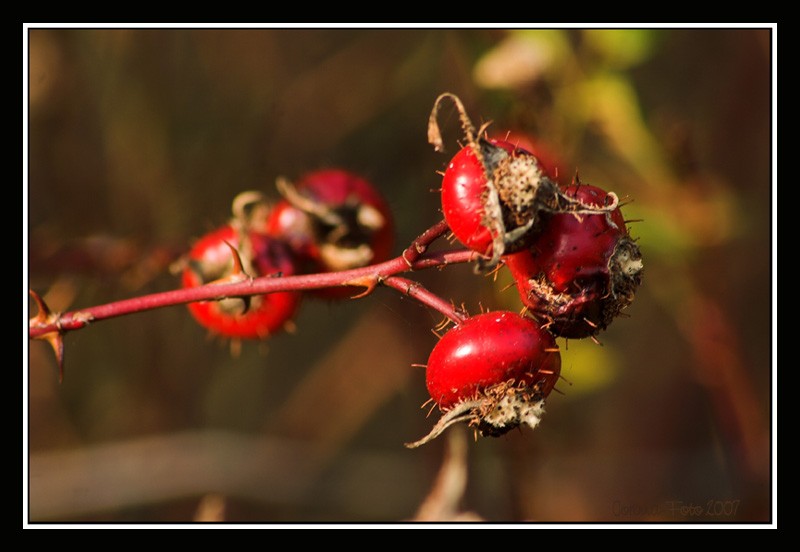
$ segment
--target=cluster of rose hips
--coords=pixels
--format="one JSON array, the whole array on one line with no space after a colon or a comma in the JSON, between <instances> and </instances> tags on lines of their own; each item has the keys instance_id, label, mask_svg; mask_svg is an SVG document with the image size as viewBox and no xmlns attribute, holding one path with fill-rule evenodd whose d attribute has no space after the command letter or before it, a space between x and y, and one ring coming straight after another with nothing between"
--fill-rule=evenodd
<instances>
[{"instance_id":1,"label":"cluster of rose hips","mask_svg":"<svg viewBox=\"0 0 800 552\"><path fill-rule=\"evenodd\" d=\"M445 93L436 100L429 124L429 141L440 151L443 145L437 121L439 106L444 99L451 99L458 109L467 144L451 159L442 179L441 202L446 222L461 243L479 254L478 269L504 264L510 269L527 315L510 312L487 312L467 319L447 332L433 349L426 370L427 387L432 399L445 414L426 437L407 446L416 447L429 441L455 422L466 422L483 435L500 436L519 426L537 427L544 410L544 402L560 377L561 359L555 338L593 338L630 304L641 281L643 266L639 248L629 236L616 194L577 181L563 189L557 184L554 168L512 141L482 138L483 128L476 132L458 97Z\"/></svg>"},{"instance_id":2,"label":"cluster of rose hips","mask_svg":"<svg viewBox=\"0 0 800 552\"><path fill-rule=\"evenodd\" d=\"M212 283L232 283L247 278L339 271L360 267L387 260L393 246L393 220L387 204L371 183L352 172L336 169L326 169L307 174L295 184L279 178L277 186L284 198L273 205L259 192L242 192L233 201L233 216L230 222L199 239L189 253L182 275L183 286L189 288ZM189 310L199 323L214 333L230 339L263 339L289 326L299 305L301 293L292 291L188 304ZM309 291L317 297L329 299L348 297L353 292L349 287L340 287Z\"/></svg>"},{"instance_id":3,"label":"cluster of rose hips","mask_svg":"<svg viewBox=\"0 0 800 552\"><path fill-rule=\"evenodd\" d=\"M478 272L507 265L515 281L526 313L488 312L461 319L436 344L426 366L427 391L444 415L426 437L407 446L414 447L430 441L455 422L466 422L482 435L499 436L518 426L536 427L544 411L544 401L560 378L561 358L556 338L592 338L607 327L632 301L641 280L643 267L639 248L629 236L616 194L576 181L563 189L556 181L555 168L513 141L484 138L484 127L476 132L458 97L445 93L435 102L429 125L429 141L440 151L443 145L436 117L443 99L456 103L467 144L453 157L443 175L441 191L442 210L449 229L463 245L475 252ZM386 203L367 180L343 170L323 170L306 175L295 185L278 180L282 201L270 206L259 193L248 192L236 197L232 222L196 242L183 273L184 287L232 282L249 277L339 271L362 267L387 260L392 250L393 221ZM224 336L236 338L263 338L281 329L293 317L301 295L294 291L189 304L190 311L201 324ZM353 293L345 286L310 292L326 298L348 297Z\"/></svg>"}]
</instances>

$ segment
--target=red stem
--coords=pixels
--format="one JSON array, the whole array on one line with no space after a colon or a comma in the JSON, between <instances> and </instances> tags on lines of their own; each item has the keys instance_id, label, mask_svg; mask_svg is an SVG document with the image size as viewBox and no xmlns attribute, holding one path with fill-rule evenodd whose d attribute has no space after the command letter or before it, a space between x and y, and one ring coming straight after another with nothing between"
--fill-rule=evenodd
<instances>
[{"instance_id":1,"label":"red stem","mask_svg":"<svg viewBox=\"0 0 800 552\"><path fill-rule=\"evenodd\" d=\"M427 230L413 241L409 247L400 255L406 262L409 268L414 268L414 264L427 249L430 244L444 234L449 231L449 227L444 219Z\"/></svg>"},{"instance_id":2,"label":"red stem","mask_svg":"<svg viewBox=\"0 0 800 552\"><path fill-rule=\"evenodd\" d=\"M437 295L431 292L415 281L397 276L392 276L382 281L382 284L395 289L431 308L441 313L453 322L457 324L466 319L467 315L460 311Z\"/></svg>"},{"instance_id":3,"label":"red stem","mask_svg":"<svg viewBox=\"0 0 800 552\"><path fill-rule=\"evenodd\" d=\"M365 287L369 293L376 285L383 283L400 291L443 314L455 322L459 322L463 317L448 303L416 283L406 279L390 277L404 272L467 262L475 259L474 252L467 250L423 254L429 244L449 230L443 220L418 237L401 255L383 263L346 271L282 277L268 276L231 284L214 284L147 295L61 314L44 321L33 320L29 332L29 338L36 338L54 332L62 333L82 328L93 322L129 314L192 302L288 291L298 291L342 286Z\"/></svg>"}]
</instances>

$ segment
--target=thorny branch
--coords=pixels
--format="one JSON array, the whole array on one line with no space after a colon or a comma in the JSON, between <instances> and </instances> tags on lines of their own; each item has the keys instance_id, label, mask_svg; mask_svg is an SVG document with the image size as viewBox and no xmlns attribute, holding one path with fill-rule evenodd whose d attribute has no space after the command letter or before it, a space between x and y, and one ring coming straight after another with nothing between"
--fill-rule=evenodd
<instances>
[{"instance_id":1,"label":"thorny branch","mask_svg":"<svg viewBox=\"0 0 800 552\"><path fill-rule=\"evenodd\" d=\"M149 310L199 301L217 300L233 297L243 297L277 292L298 291L344 286L367 288L365 292L354 297L359 297L367 294L380 284L396 289L425 305L436 310L454 322L460 322L464 316L450 304L415 282L395 275L411 271L469 262L476 259L476 253L465 249L426 254L427 246L450 230L443 220L423 233L399 256L385 262L347 271L291 276L274 275L257 278L249 278L237 283L219 284L210 284L198 287L151 294L60 314L47 312L48 316L38 315L30 320L29 338L45 338L49 335L59 335L82 328L93 322ZM43 302L37 300L41 311Z\"/></svg>"}]
</instances>

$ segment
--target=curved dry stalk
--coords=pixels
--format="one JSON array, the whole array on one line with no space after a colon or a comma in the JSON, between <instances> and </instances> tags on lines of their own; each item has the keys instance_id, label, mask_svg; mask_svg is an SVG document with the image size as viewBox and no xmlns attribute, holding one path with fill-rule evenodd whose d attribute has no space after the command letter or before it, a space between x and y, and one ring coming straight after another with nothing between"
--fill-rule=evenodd
<instances>
[{"instance_id":1,"label":"curved dry stalk","mask_svg":"<svg viewBox=\"0 0 800 552\"><path fill-rule=\"evenodd\" d=\"M469 143L471 144L475 142L476 133L473 125L467 114L464 106L459 97L450 92L446 92L439 95L436 99L429 118L428 131L428 140L430 144L434 146L435 151L440 152L444 150L444 146L438 121L438 115L441 104L444 99L449 99L454 103L459 113L459 118L461 122L462 128Z\"/></svg>"}]
</instances>

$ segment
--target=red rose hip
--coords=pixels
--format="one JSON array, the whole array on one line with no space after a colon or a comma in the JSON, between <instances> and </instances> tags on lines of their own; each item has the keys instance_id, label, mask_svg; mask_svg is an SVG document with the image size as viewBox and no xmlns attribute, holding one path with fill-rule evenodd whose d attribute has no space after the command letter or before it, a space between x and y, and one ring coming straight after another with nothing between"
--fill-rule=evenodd
<instances>
[{"instance_id":1,"label":"red rose hip","mask_svg":"<svg viewBox=\"0 0 800 552\"><path fill-rule=\"evenodd\" d=\"M480 254L479 267L495 266L503 254L512 252L523 247L531 235L535 233L542 213L558 208L561 201L558 185L546 175L541 165L535 156L509 142L482 138L485 126L476 132L459 98L451 93L444 93L437 98L429 119L428 138L438 152L443 150L443 143L437 119L440 106L444 99L450 99L457 108L467 144L452 159L444 173L442 183L442 209L446 220L454 235L466 246Z\"/></svg>"},{"instance_id":2,"label":"red rose hip","mask_svg":"<svg viewBox=\"0 0 800 552\"><path fill-rule=\"evenodd\" d=\"M327 169L306 174L295 186L280 178L277 186L285 198L274 206L266 223L265 232L287 242L303 266L302 272L326 271L331 272L357 268L387 260L390 256L393 245L393 219L387 203L375 187L367 180L351 172L338 169ZM353 293L349 287L312 291L316 295L328 298L347 298Z\"/></svg>"},{"instance_id":3,"label":"red rose hip","mask_svg":"<svg viewBox=\"0 0 800 552\"><path fill-rule=\"evenodd\" d=\"M441 197L443 214L455 236L466 246L486 257L492 258L524 247L528 235L535 230L541 211L556 204L557 185L545 175L536 157L508 142L480 139L476 143L464 147L453 157L444 174Z\"/></svg>"},{"instance_id":4,"label":"red rose hip","mask_svg":"<svg viewBox=\"0 0 800 552\"><path fill-rule=\"evenodd\" d=\"M618 207L604 214L562 213L551 215L543 225L540 233L526 251L509 255L504 259L514 278L523 302L532 314L548 327L555 335L570 338L582 338L594 335L608 326L633 300L642 278L643 265L639 248L628 234L621 211ZM564 189L564 195L573 198L590 209L614 204L616 197L595 186L577 184Z\"/></svg>"},{"instance_id":5,"label":"red rose hip","mask_svg":"<svg viewBox=\"0 0 800 552\"><path fill-rule=\"evenodd\" d=\"M206 235L196 242L189 254L189 259L182 276L183 288L189 288L216 282L232 282L236 278L234 254L230 247L236 248L245 274L240 276L292 275L294 271L293 261L285 245L272 237L252 231L238 230L231 223ZM263 339L281 330L293 316L299 304L300 294L296 292L278 292L249 298L228 298L217 301L194 302L187 305L190 312L201 325L222 336L237 339Z\"/></svg>"},{"instance_id":6,"label":"red rose hip","mask_svg":"<svg viewBox=\"0 0 800 552\"><path fill-rule=\"evenodd\" d=\"M544 411L544 400L553 389L560 375L560 354L553 336L531 319L514 313L501 311L482 314L469 318L447 332L435 346L429 358L426 371L427 388L433 400L445 414L428 436L407 446L415 447L428 442L454 423L466 421L484 435L499 436L521 425L536 427Z\"/></svg>"}]
</instances>

